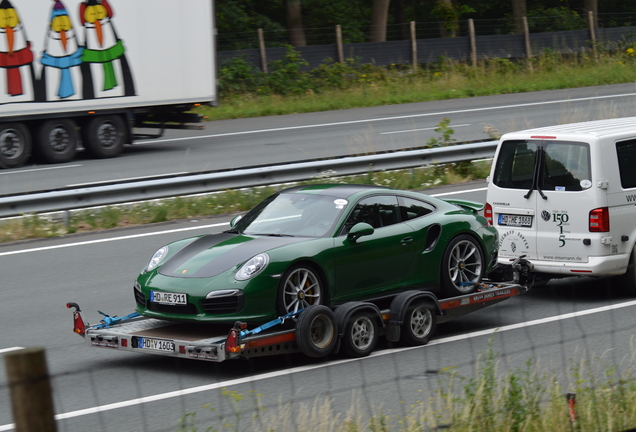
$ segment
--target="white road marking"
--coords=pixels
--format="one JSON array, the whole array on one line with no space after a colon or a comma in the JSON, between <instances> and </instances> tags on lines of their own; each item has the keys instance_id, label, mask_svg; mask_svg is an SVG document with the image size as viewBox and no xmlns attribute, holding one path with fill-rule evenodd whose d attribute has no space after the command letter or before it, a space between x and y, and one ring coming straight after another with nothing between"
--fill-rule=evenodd
<instances>
[{"instance_id":1,"label":"white road marking","mask_svg":"<svg viewBox=\"0 0 636 432\"><path fill-rule=\"evenodd\" d=\"M214 224L160 231L109 238L72 243L35 248L18 250L5 252L0 252L0 257L5 256L16 255L26 253L44 251L80 246L96 244L124 240L167 234L190 231L200 229L212 228L224 226L228 226L229 222L219 223ZM431 195L430 196L436 197L481 191L488 189L486 188L476 188L476 189L448 192Z\"/></svg>"},{"instance_id":2,"label":"white road marking","mask_svg":"<svg viewBox=\"0 0 636 432\"><path fill-rule=\"evenodd\" d=\"M143 176L127 178L116 179L108 180L108 182L115 181L119 182L128 181L139 180L147 178L156 178L158 175L149 175L147 176ZM95 181L97 182L92 182L75 184L67 185L67 187L75 187L91 185L96 184L102 184L106 181ZM191 174L187 172L177 172L175 173L169 173L161 174L161 176L176 176L186 174Z\"/></svg>"},{"instance_id":3,"label":"white road marking","mask_svg":"<svg viewBox=\"0 0 636 432\"><path fill-rule=\"evenodd\" d=\"M25 348L23 347L11 347L13 348L0 349L0 354L6 353L8 352L20 350Z\"/></svg>"},{"instance_id":4,"label":"white road marking","mask_svg":"<svg viewBox=\"0 0 636 432\"><path fill-rule=\"evenodd\" d=\"M221 137L243 135L261 133L304 129L365 123L406 119L466 113L471 112L475 112L499 110L505 110L513 108L518 108L565 103L579 102L603 99L628 97L632 96L636 96L636 93L626 93L626 94L598 96L550 101L515 104L500 106L466 109L429 113L405 115L401 116L377 118L326 123L310 125L305 125L246 131L242 131L187 137L166 139L153 141L140 141L135 144L152 144L164 142L170 142Z\"/></svg>"},{"instance_id":5,"label":"white road marking","mask_svg":"<svg viewBox=\"0 0 636 432\"><path fill-rule=\"evenodd\" d=\"M143 404L223 388L284 376L315 370L351 362L364 361L365 357L332 361L310 366L299 367L272 372L200 386L133 399L55 415L56 420L61 420ZM611 305L524 322L445 338L433 340L425 346L419 346L385 350L372 353L369 357L379 357L416 349L425 349L430 346L439 345L452 342L490 335L497 333L525 328L548 323L629 307L636 306L636 300L623 303ZM12 424L0 425L0 432L12 430L15 426Z\"/></svg>"},{"instance_id":6,"label":"white road marking","mask_svg":"<svg viewBox=\"0 0 636 432\"><path fill-rule=\"evenodd\" d=\"M43 171L50 170L64 169L77 167L81 167L83 165L79 164L72 164L74 165L69 165L49 167L37 168L20 170L16 171L4 172L0 172L0 176L1 175L22 174L23 173Z\"/></svg>"},{"instance_id":7,"label":"white road marking","mask_svg":"<svg viewBox=\"0 0 636 432\"><path fill-rule=\"evenodd\" d=\"M380 133L380 135L391 134L408 133L420 131L433 130L438 128L438 126L427 128L423 128L404 130L396 131L384 132ZM462 124L458 125L450 125L447 127L452 128L470 126L470 124Z\"/></svg>"},{"instance_id":8,"label":"white road marking","mask_svg":"<svg viewBox=\"0 0 636 432\"><path fill-rule=\"evenodd\" d=\"M229 222L219 223L192 227L161 231L152 232L132 235L100 239L81 242L72 243L20 250L5 252L0 253L0 256L4 256L15 255L32 252L44 251L64 248L95 244L146 237L165 234L209 228L218 227L228 225L229 227Z\"/></svg>"}]
</instances>

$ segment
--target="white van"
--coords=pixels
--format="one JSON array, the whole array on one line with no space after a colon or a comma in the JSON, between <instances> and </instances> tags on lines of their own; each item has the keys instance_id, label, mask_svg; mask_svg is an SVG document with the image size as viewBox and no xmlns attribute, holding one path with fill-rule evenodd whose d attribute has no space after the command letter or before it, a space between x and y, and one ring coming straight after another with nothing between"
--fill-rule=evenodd
<instances>
[{"instance_id":1,"label":"white van","mask_svg":"<svg viewBox=\"0 0 636 432\"><path fill-rule=\"evenodd\" d=\"M506 134L500 139L489 179L485 216L499 231L499 262L504 264L523 254L534 266L534 272L548 277L622 275L627 288L636 292L635 250L636 232L636 117L545 127Z\"/></svg>"}]
</instances>

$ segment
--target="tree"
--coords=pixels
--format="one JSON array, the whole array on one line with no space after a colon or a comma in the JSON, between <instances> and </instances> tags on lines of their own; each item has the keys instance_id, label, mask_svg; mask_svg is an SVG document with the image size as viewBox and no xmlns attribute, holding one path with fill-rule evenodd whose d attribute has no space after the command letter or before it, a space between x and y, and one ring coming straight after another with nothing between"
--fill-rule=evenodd
<instances>
[{"instance_id":1,"label":"tree","mask_svg":"<svg viewBox=\"0 0 636 432\"><path fill-rule=\"evenodd\" d=\"M302 21L302 17L301 0L287 0L286 14L287 20L287 25L290 36L290 42L293 47L306 46L307 44Z\"/></svg>"},{"instance_id":2,"label":"tree","mask_svg":"<svg viewBox=\"0 0 636 432\"><path fill-rule=\"evenodd\" d=\"M370 36L370 42L382 42L386 41L386 30L388 17L388 13L390 0L373 0L371 19Z\"/></svg>"}]
</instances>

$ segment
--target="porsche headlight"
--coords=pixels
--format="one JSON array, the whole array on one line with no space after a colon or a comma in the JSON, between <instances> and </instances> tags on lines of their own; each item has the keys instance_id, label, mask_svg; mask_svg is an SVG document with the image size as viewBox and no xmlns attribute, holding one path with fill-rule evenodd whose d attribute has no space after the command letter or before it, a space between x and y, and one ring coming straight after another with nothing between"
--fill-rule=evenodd
<instances>
[{"instance_id":1,"label":"porsche headlight","mask_svg":"<svg viewBox=\"0 0 636 432\"><path fill-rule=\"evenodd\" d=\"M235 276L235 279L241 281L247 280L255 276L264 270L267 266L269 262L269 257L266 253L262 253L251 258L240 267Z\"/></svg>"},{"instance_id":2,"label":"porsche headlight","mask_svg":"<svg viewBox=\"0 0 636 432\"><path fill-rule=\"evenodd\" d=\"M166 256L169 250L168 246L164 246L155 252L148 264L144 270L146 272L150 271L156 268L162 261Z\"/></svg>"}]
</instances>

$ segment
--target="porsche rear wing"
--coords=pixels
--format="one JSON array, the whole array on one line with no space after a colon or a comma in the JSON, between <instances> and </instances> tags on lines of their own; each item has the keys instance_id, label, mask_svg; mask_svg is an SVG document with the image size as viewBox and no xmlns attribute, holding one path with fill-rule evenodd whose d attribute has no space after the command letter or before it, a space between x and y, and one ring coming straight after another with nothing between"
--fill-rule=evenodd
<instances>
[{"instance_id":1,"label":"porsche rear wing","mask_svg":"<svg viewBox=\"0 0 636 432\"><path fill-rule=\"evenodd\" d=\"M104 315L100 324L91 326L83 319L79 306L75 303L68 303L67 308L73 308L74 332L84 337L86 345L92 347L217 362L241 357L248 358L270 355L300 352L316 357L316 352L305 350L311 333L303 326L298 324L302 310L276 319L248 331L245 323L237 322L228 331L228 326L210 325L171 321L142 317L135 313L122 317ZM379 331L390 341L399 340L400 331L406 311L413 301L425 299L435 311L437 323L443 323L526 292L526 287L516 283L504 283L496 284L480 283L475 293L440 300L432 293L425 291L406 291L395 297L390 309L380 310L373 304L366 302L351 302L341 306L342 310L365 311L383 323ZM338 321L348 319L350 314L338 313L338 306L334 315L335 329L346 324ZM338 351L343 333L333 336L339 339L334 352ZM310 308L320 307L329 309L323 306L310 306Z\"/></svg>"}]
</instances>

